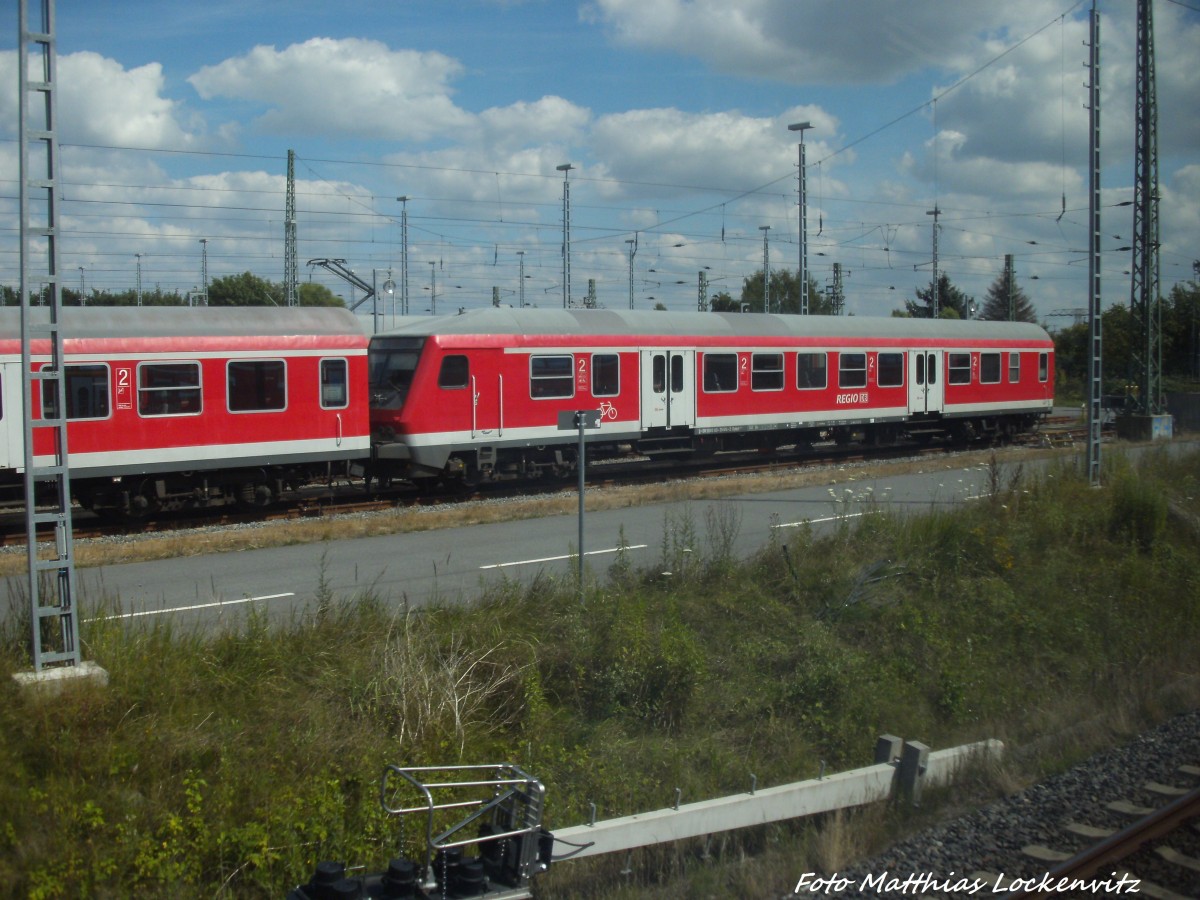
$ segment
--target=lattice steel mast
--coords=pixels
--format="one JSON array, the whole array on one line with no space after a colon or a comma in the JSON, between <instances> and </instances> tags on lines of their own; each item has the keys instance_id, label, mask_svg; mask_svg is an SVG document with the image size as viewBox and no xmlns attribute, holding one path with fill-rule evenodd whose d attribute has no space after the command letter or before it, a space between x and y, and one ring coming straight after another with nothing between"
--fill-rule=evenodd
<instances>
[{"instance_id":1,"label":"lattice steel mast","mask_svg":"<svg viewBox=\"0 0 1200 900\"><path fill-rule=\"evenodd\" d=\"M294 150L289 149L287 160L286 207L285 212L285 246L284 277L286 304L289 308L298 306L298 277L296 215L295 180L294 170L295 156Z\"/></svg>"},{"instance_id":2,"label":"lattice steel mast","mask_svg":"<svg viewBox=\"0 0 1200 900\"><path fill-rule=\"evenodd\" d=\"M1163 413L1162 368L1161 303L1159 277L1159 245L1157 123L1152 0L1137 0L1136 94L1135 126L1136 130L1133 246L1130 309L1136 331L1133 346L1134 367L1133 378L1136 385L1135 412L1146 416Z\"/></svg>"},{"instance_id":3,"label":"lattice steel mast","mask_svg":"<svg viewBox=\"0 0 1200 900\"><path fill-rule=\"evenodd\" d=\"M40 23L29 23L29 0L19 0L19 29L20 233L22 382L24 413L24 469L29 596L31 608L32 658L35 673L45 668L79 665L67 436L59 254L57 101L54 0L39 0ZM30 294L30 283L36 284L45 304L34 318ZM34 385L42 398L40 418L34 419ZM52 540L38 539L39 527L51 526ZM31 63L37 66L40 78L31 78Z\"/></svg>"},{"instance_id":4,"label":"lattice steel mast","mask_svg":"<svg viewBox=\"0 0 1200 900\"><path fill-rule=\"evenodd\" d=\"M1089 180L1089 288L1088 315L1089 327L1088 426L1087 464L1089 483L1099 485L1102 408L1101 273L1100 246L1101 206L1100 133L1100 36L1099 15L1094 0L1090 15L1089 94L1090 131L1089 144L1090 175Z\"/></svg>"}]
</instances>

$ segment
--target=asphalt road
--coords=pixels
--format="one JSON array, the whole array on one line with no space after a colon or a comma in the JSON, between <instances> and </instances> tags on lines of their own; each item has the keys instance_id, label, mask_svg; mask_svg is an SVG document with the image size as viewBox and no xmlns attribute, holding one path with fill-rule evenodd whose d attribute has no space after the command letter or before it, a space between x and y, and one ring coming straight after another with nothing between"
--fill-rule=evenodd
<instances>
[{"instance_id":1,"label":"asphalt road","mask_svg":"<svg viewBox=\"0 0 1200 900\"><path fill-rule=\"evenodd\" d=\"M573 578L577 568L578 517L558 516L405 534L81 569L77 570L77 594L83 619L103 613L132 621L168 620L174 625L203 627L256 608L277 621L304 614L321 595L350 600L368 591L391 603L419 606L435 602L470 602L489 586L513 579L526 582L542 574ZM914 512L945 504L971 502L988 493L990 478L986 465L955 469L946 458L931 457L921 473L871 478L865 470L849 466L829 471L832 484L690 502L662 503L585 514L585 563L589 577L603 577L624 545L630 564L638 568L686 565L687 554L664 553L664 546L683 547L701 555L710 551L711 541L730 540L733 553L745 557L766 545L773 535L786 545L797 529L807 525L817 532L877 511ZM24 593L23 577L14 577L6 585L10 596ZM1175 441L1172 450L1193 446L1188 441Z\"/></svg>"},{"instance_id":2,"label":"asphalt road","mask_svg":"<svg viewBox=\"0 0 1200 900\"><path fill-rule=\"evenodd\" d=\"M577 569L578 516L559 516L404 534L77 570L77 592L84 619L101 607L130 620L169 615L177 623L210 622L258 607L274 618L301 614L320 594L349 599L370 590L387 601L418 606L433 602L469 602L488 586L510 579L529 580L541 573L572 578ZM767 544L773 532L785 544L800 526L827 529L878 510L910 510L972 500L989 489L986 467L951 469L933 461L924 473L883 478L866 478L849 467L831 473L832 484L783 491L592 512L585 514L585 564L590 576L603 576L623 546L634 567L665 566L664 557L686 563L687 554L664 554L664 545L707 553L711 540L731 540L734 554L747 555Z\"/></svg>"}]
</instances>

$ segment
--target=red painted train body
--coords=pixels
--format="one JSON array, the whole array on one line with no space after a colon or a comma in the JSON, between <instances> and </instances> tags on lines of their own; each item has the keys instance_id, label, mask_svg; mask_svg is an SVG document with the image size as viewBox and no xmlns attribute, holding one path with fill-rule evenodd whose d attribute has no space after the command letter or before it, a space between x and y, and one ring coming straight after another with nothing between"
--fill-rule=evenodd
<instances>
[{"instance_id":1,"label":"red painted train body","mask_svg":"<svg viewBox=\"0 0 1200 900\"><path fill-rule=\"evenodd\" d=\"M66 409L72 494L86 508L136 515L167 509L235 502L259 505L269 502L283 489L326 471L335 463L363 463L369 453L366 337L357 319L345 309L143 308L68 308L63 310ZM25 469L19 310L0 310L0 469L14 478ZM40 465L50 463L49 429L35 429L35 458ZM32 400L36 416L54 413L54 401L41 395L41 382L33 383ZM43 338L32 345L35 368L49 362L49 342Z\"/></svg>"},{"instance_id":2,"label":"red painted train body","mask_svg":"<svg viewBox=\"0 0 1200 900\"><path fill-rule=\"evenodd\" d=\"M889 442L900 439L1003 437L1032 427L1053 405L1053 343L1043 329L1031 324L916 319L697 313L531 310L494 308L448 317L417 319L371 340L372 426L375 469L385 476L417 480L524 477L573 468L576 436L558 429L559 413L575 410L599 410L601 429L589 436L589 455L688 453L804 445L820 440Z\"/></svg>"},{"instance_id":3,"label":"red painted train body","mask_svg":"<svg viewBox=\"0 0 1200 900\"><path fill-rule=\"evenodd\" d=\"M344 309L146 308L66 308L63 321L69 460L73 495L85 508L136 516L160 510L230 503L264 505L288 487L344 469L382 480L463 482L574 471L577 435L558 428L561 412L599 411L601 427L589 435L588 455L700 453L806 445L821 440L881 442L1009 435L1032 427L1053 404L1053 343L1042 329L1028 324L745 314L484 309L455 316L416 318L368 340L358 319ZM15 486L25 463L18 310L0 310L0 474ZM55 412L34 383L32 400L36 416ZM35 366L49 361L45 340L33 344ZM37 445L36 458L48 463L50 447ZM36 429L35 440L50 439L46 429Z\"/></svg>"}]
</instances>

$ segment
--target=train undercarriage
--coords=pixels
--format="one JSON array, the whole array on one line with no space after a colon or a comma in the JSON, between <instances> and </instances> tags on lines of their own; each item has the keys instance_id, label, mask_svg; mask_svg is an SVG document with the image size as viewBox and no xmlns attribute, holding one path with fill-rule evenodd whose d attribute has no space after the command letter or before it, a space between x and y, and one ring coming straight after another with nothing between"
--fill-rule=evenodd
<instances>
[{"instance_id":1,"label":"train undercarriage","mask_svg":"<svg viewBox=\"0 0 1200 900\"><path fill-rule=\"evenodd\" d=\"M831 443L841 447L885 448L909 443L923 447L939 442L951 446L1008 442L1018 435L1036 430L1043 413L1021 413L1000 415L952 417L935 416L894 421L839 424L823 427L779 428L744 431L697 433L691 429L660 429L647 431L637 438L624 441L593 439L587 440L587 463L621 459L664 459L712 455L725 452L773 452L800 455L810 452L816 444ZM426 456L420 464L376 449L371 474L382 484L405 480L423 486L472 486L486 482L573 477L577 470L578 445L574 441L542 445L482 445L454 448L439 459Z\"/></svg>"},{"instance_id":2,"label":"train undercarriage","mask_svg":"<svg viewBox=\"0 0 1200 900\"><path fill-rule=\"evenodd\" d=\"M108 478L76 479L72 481L72 495L80 506L102 517L140 520L164 513L230 507L245 509L267 508L284 496L308 485L330 480L344 472L349 475L348 462L306 465L250 467L226 470L194 471L127 475Z\"/></svg>"}]
</instances>

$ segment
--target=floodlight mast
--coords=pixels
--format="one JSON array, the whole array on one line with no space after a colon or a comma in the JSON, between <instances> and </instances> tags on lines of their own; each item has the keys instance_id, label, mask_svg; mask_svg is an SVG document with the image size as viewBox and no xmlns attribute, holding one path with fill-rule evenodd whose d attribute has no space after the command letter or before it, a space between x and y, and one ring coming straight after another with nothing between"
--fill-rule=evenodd
<instances>
[{"instance_id":1,"label":"floodlight mast","mask_svg":"<svg viewBox=\"0 0 1200 900\"><path fill-rule=\"evenodd\" d=\"M570 211L569 172L575 167L569 163L557 165L556 170L563 173L563 193L562 206L563 240L562 254L563 260L562 277L563 309L569 308L571 299L570 240Z\"/></svg>"},{"instance_id":2,"label":"floodlight mast","mask_svg":"<svg viewBox=\"0 0 1200 900\"><path fill-rule=\"evenodd\" d=\"M798 153L798 195L799 217L799 269L798 273L799 289L799 312L803 315L809 314L809 300L807 262L807 221L806 198L806 159L804 139L804 131L812 127L810 122L807 121L788 125L788 130L800 133Z\"/></svg>"}]
</instances>

